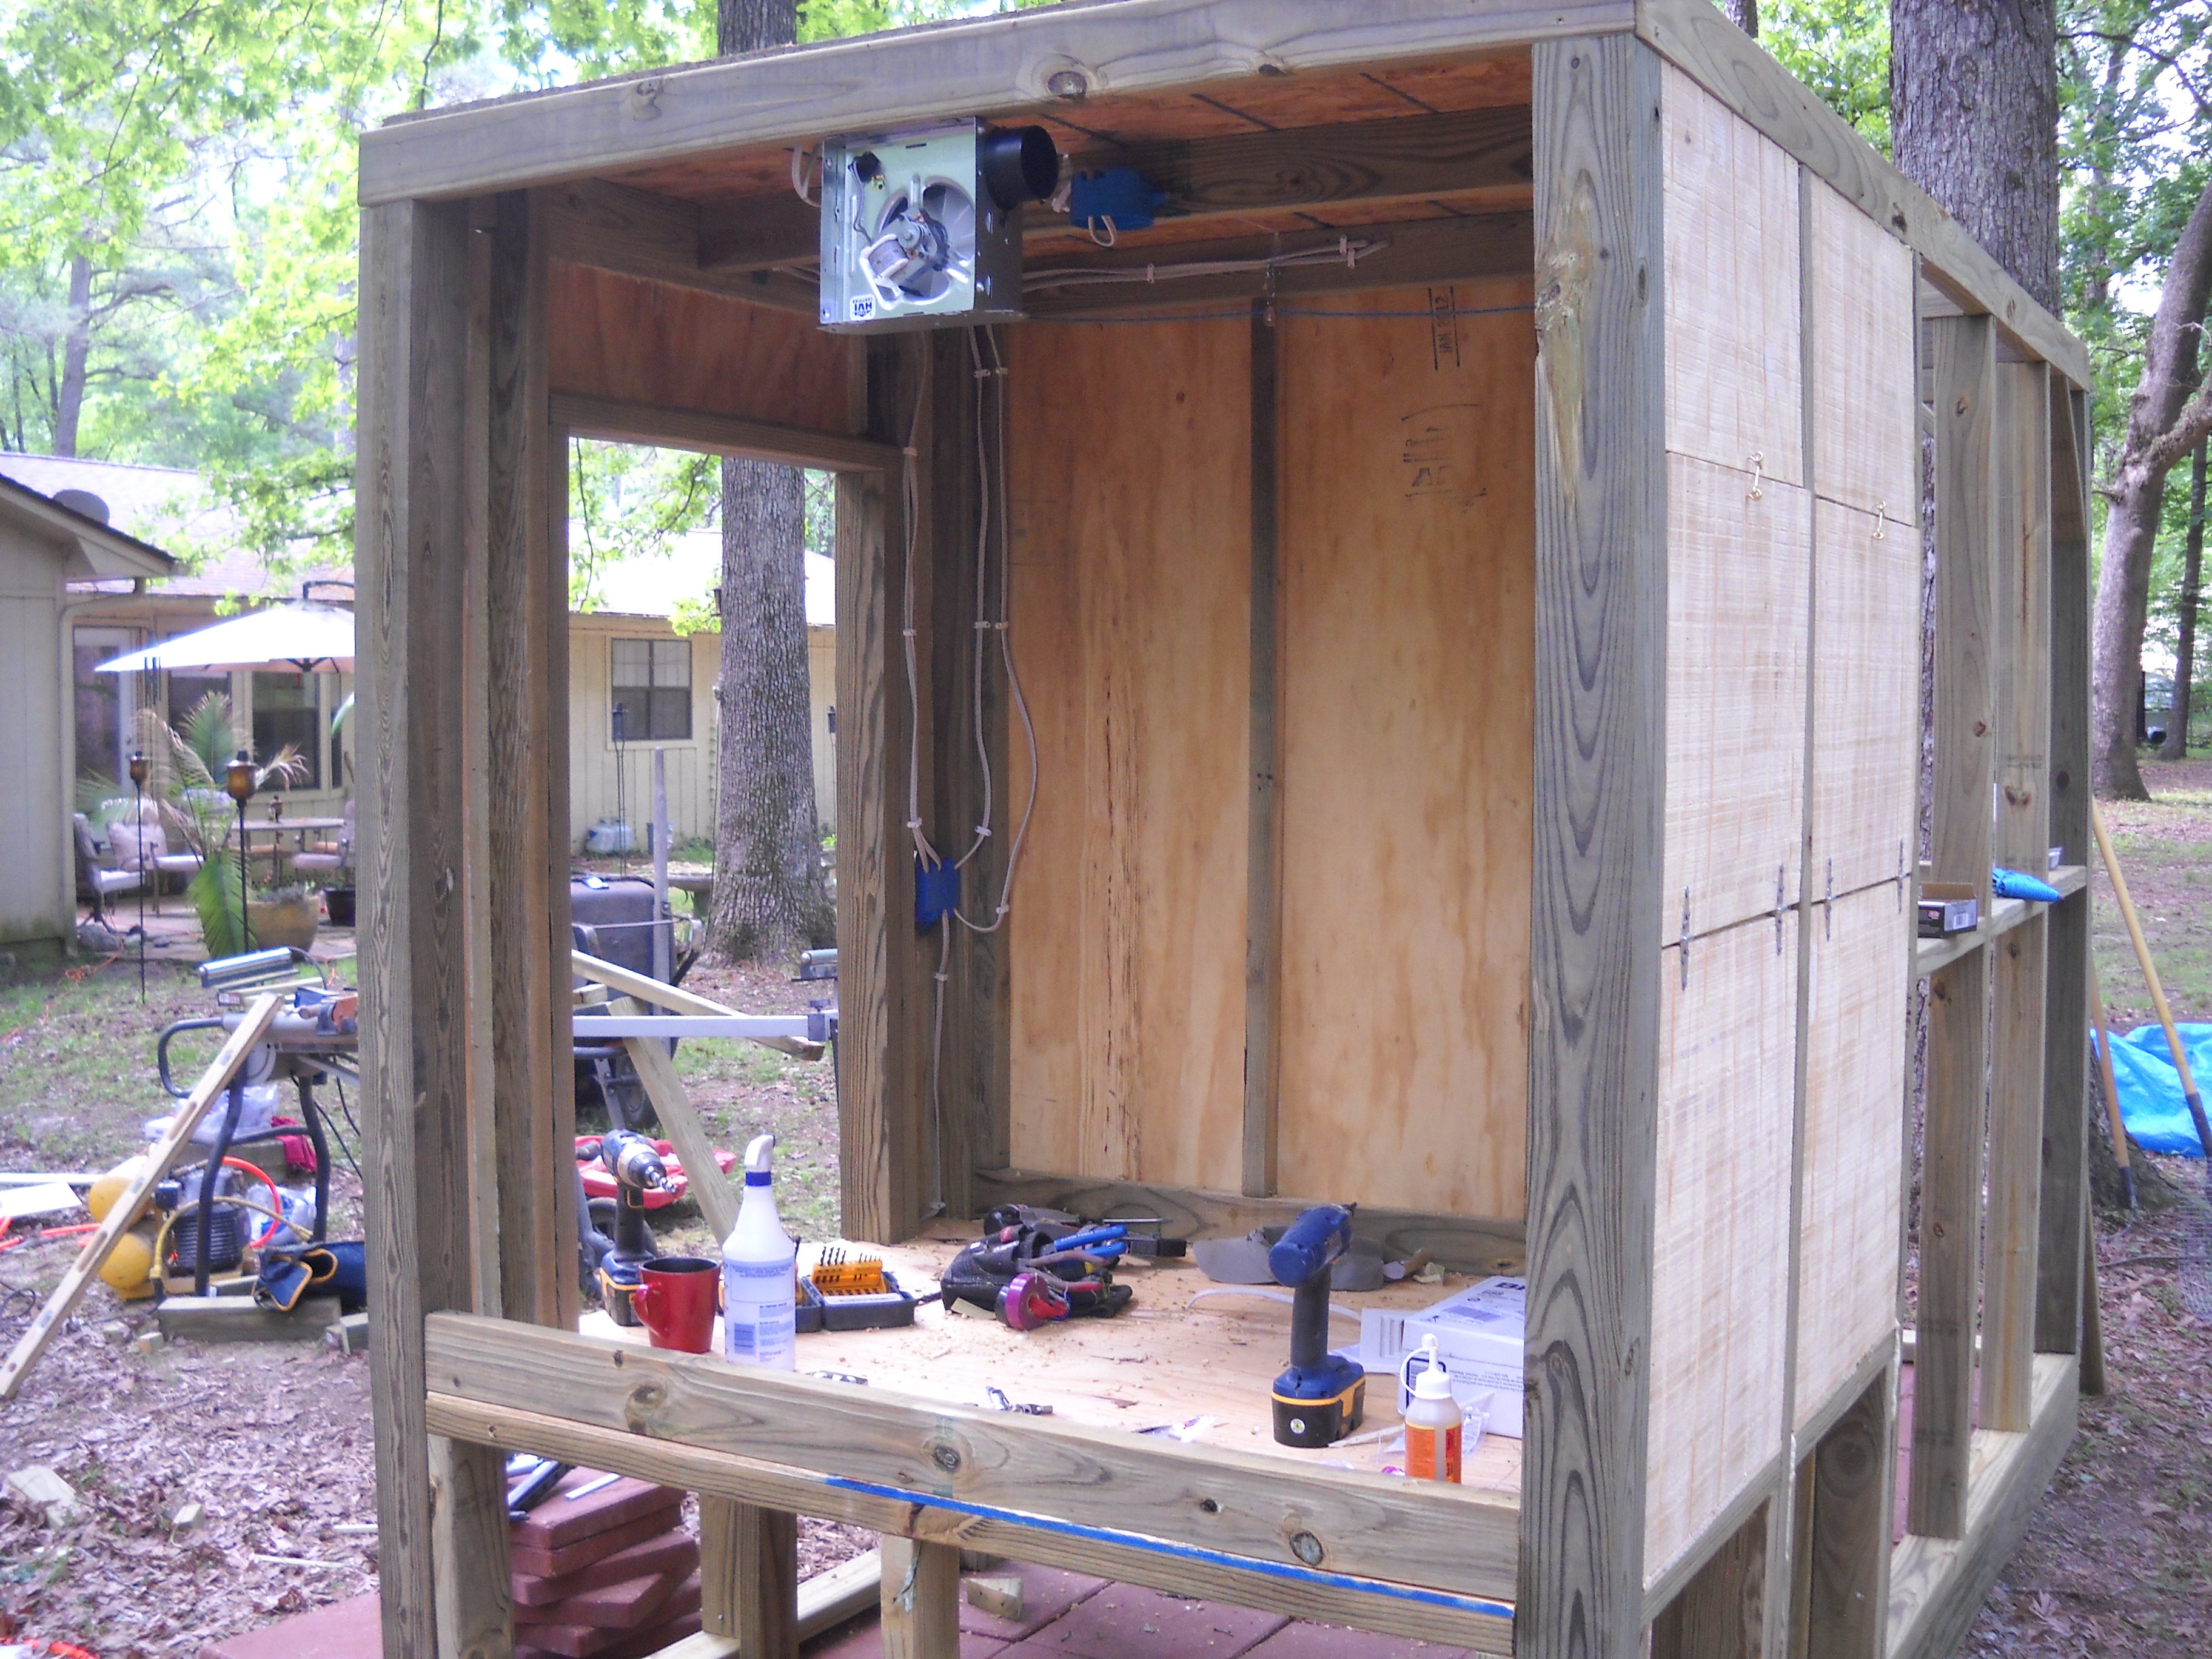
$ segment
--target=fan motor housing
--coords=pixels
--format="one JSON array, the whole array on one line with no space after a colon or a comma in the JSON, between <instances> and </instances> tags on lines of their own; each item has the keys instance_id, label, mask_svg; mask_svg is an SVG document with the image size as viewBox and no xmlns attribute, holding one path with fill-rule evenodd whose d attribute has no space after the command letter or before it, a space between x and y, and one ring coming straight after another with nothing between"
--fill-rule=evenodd
<instances>
[{"instance_id":1,"label":"fan motor housing","mask_svg":"<svg viewBox=\"0 0 2212 1659\"><path fill-rule=\"evenodd\" d=\"M1037 149L1041 140L1048 168L1056 174L1057 159L1041 130L997 131L970 118L895 132L844 136L824 145L822 170L820 322L827 331L859 333L1018 320L1022 313L1021 202L1051 191Z\"/></svg>"}]
</instances>

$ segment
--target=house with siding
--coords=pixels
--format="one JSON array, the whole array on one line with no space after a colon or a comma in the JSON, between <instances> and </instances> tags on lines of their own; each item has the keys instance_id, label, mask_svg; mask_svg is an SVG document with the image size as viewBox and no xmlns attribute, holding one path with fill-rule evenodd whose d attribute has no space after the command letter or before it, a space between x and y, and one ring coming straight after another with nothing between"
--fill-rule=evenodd
<instances>
[{"instance_id":1,"label":"house with siding","mask_svg":"<svg viewBox=\"0 0 2212 1659\"><path fill-rule=\"evenodd\" d=\"M629 822L641 851L651 811L652 750L665 750L672 841L711 840L716 802L718 631L680 633L671 620L678 599L710 592L719 575L719 539L711 530L680 538L666 555L607 567L595 584L603 603L570 615L570 838L580 850L592 825L607 818ZM235 608L298 598L300 580L277 581L250 554L232 551L188 571L174 564L121 578L88 567L72 585L68 671L75 777L118 780L125 776L138 708L151 708L173 725L210 690L227 695L261 757L290 743L307 764L307 780L283 793L286 813L296 817L339 817L353 791L352 722L331 723L354 688L351 674L284 668L227 673L99 674L100 662L209 625ZM74 489L96 500L118 527L155 539L177 534L203 545L222 541L227 522L204 504L195 473L174 469L11 453L0 455L0 477L43 494ZM816 800L825 832L835 830L833 575L830 559L807 555L807 606ZM313 582L349 582L350 567L316 572ZM616 704L623 706L623 741L617 742Z\"/></svg>"}]
</instances>

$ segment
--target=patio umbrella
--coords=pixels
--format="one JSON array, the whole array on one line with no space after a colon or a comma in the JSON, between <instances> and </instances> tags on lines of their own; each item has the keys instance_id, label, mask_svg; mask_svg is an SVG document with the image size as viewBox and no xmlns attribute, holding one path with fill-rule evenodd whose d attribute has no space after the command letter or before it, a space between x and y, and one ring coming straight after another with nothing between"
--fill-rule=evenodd
<instances>
[{"instance_id":1,"label":"patio umbrella","mask_svg":"<svg viewBox=\"0 0 2212 1659\"><path fill-rule=\"evenodd\" d=\"M350 611L325 605L302 601L276 605L241 616L99 665L97 672L119 673L185 669L248 671L288 663L305 673L325 668L349 673L354 669L355 619Z\"/></svg>"}]
</instances>

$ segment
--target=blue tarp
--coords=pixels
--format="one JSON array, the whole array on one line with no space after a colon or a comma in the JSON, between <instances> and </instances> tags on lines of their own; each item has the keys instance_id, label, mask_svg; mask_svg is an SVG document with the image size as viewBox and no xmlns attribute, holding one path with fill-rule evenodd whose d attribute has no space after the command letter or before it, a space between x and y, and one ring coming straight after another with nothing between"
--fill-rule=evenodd
<instances>
[{"instance_id":1,"label":"blue tarp","mask_svg":"<svg viewBox=\"0 0 2212 1659\"><path fill-rule=\"evenodd\" d=\"M2162 1027L2154 1024L2139 1027L2112 1042L2111 1057L2124 1121L2130 1133L2148 1151L2201 1158L2203 1154ZM2176 1026L2201 1094L2212 1072L2212 1024L2181 1024Z\"/></svg>"}]
</instances>

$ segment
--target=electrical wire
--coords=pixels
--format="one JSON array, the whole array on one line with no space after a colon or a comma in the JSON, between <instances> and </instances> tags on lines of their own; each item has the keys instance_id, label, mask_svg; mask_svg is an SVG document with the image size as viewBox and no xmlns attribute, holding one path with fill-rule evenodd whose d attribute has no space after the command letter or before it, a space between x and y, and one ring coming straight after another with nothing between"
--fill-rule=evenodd
<instances>
[{"instance_id":1,"label":"electrical wire","mask_svg":"<svg viewBox=\"0 0 2212 1659\"><path fill-rule=\"evenodd\" d=\"M1024 286L1029 290L1128 283L1148 284L1210 276L1268 272L1287 268L1340 264L1355 270L1359 261L1391 246L1389 239L1340 236L1335 246L1237 258L1158 262L1138 267L1072 267L1024 273Z\"/></svg>"}]
</instances>

